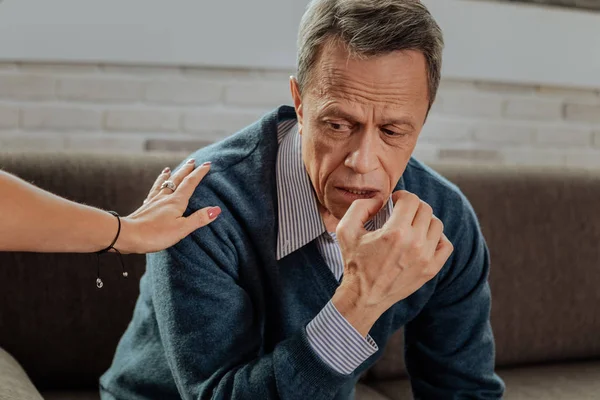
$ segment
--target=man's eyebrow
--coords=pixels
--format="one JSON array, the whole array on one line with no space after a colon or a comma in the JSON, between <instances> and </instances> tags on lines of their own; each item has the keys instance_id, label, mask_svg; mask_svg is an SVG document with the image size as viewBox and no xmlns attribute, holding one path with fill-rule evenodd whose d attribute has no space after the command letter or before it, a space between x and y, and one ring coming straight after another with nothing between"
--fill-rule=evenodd
<instances>
[{"instance_id":1,"label":"man's eyebrow","mask_svg":"<svg viewBox=\"0 0 600 400\"><path fill-rule=\"evenodd\" d=\"M339 108L340 107L327 107L322 113L323 116L330 117L334 117L348 120L349 121L355 121L356 119L355 117Z\"/></svg>"},{"instance_id":2,"label":"man's eyebrow","mask_svg":"<svg viewBox=\"0 0 600 400\"><path fill-rule=\"evenodd\" d=\"M382 125L395 125L399 126L406 125L410 126L413 129L415 129L415 125L413 120L411 118L405 117L406 118L394 119L384 119Z\"/></svg>"}]
</instances>

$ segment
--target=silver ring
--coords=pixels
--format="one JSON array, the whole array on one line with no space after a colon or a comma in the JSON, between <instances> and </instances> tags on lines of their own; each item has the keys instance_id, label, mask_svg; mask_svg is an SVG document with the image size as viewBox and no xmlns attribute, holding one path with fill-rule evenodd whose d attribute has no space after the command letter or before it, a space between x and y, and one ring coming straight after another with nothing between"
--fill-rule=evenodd
<instances>
[{"instance_id":1,"label":"silver ring","mask_svg":"<svg viewBox=\"0 0 600 400\"><path fill-rule=\"evenodd\" d=\"M167 180L162 184L160 188L161 190L165 188L167 188L173 191L174 193L176 190L176 186L173 181Z\"/></svg>"}]
</instances>

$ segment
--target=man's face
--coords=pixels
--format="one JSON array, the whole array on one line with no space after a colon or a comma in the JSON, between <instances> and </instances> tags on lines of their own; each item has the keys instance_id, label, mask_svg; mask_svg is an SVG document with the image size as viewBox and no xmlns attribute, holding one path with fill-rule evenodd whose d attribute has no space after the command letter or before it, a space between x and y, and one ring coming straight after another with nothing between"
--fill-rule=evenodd
<instances>
[{"instance_id":1,"label":"man's face","mask_svg":"<svg viewBox=\"0 0 600 400\"><path fill-rule=\"evenodd\" d=\"M379 198L384 205L404 171L416 144L428 111L428 86L426 62L423 54L417 51L402 51L364 60L350 58L344 47L330 43L324 46L320 59L313 71L312 81L300 96L296 80L292 79L291 84L299 125L299 132L302 136L302 156L320 205L337 220L341 219L354 200L364 198Z\"/></svg>"}]
</instances>

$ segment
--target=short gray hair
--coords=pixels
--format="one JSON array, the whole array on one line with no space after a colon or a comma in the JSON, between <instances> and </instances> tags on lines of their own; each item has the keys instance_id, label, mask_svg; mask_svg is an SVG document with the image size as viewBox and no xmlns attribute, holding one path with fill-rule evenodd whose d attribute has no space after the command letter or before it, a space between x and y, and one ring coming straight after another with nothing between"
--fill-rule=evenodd
<instances>
[{"instance_id":1,"label":"short gray hair","mask_svg":"<svg viewBox=\"0 0 600 400\"><path fill-rule=\"evenodd\" d=\"M301 21L298 39L298 65L297 77L301 91L310 84L312 70L317 62L324 43L331 39L338 40L345 46L352 57L365 58L386 54L400 50L416 50L422 52L426 60L428 71L428 91L430 108L435 100L441 76L442 54L444 44L442 31L425 6L418 0L311 0Z\"/></svg>"}]
</instances>

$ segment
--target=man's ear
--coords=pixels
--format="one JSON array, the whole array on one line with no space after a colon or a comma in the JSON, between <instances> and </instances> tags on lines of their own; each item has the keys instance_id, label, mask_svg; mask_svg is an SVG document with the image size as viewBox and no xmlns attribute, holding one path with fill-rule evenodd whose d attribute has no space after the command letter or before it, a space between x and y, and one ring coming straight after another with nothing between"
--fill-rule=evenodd
<instances>
[{"instance_id":1,"label":"man's ear","mask_svg":"<svg viewBox=\"0 0 600 400\"><path fill-rule=\"evenodd\" d=\"M302 134L303 122L303 110L302 97L300 91L299 85L297 80L294 76L290 76L290 88L293 101L298 121L298 128L299 134Z\"/></svg>"}]
</instances>

